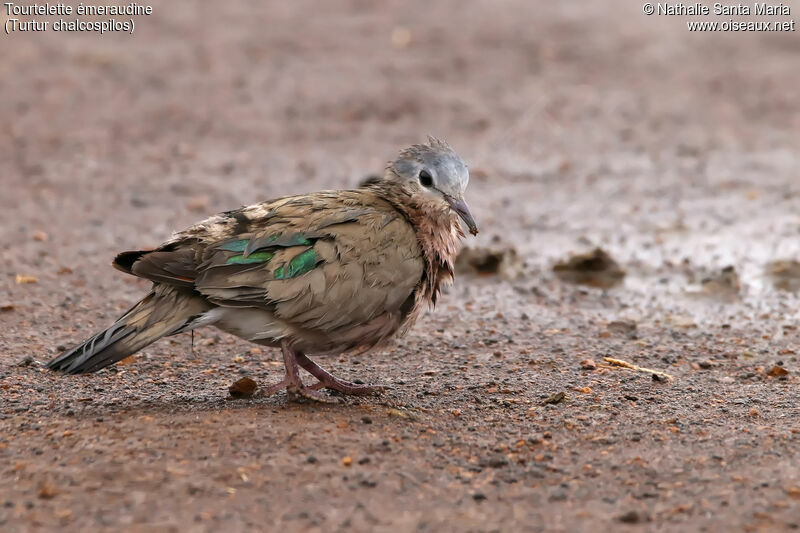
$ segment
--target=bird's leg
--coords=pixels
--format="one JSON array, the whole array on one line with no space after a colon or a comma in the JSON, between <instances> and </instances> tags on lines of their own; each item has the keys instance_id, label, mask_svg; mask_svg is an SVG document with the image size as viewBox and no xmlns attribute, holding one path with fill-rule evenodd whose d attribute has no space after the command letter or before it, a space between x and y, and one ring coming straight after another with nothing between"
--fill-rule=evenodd
<instances>
[{"instance_id":1,"label":"bird's leg","mask_svg":"<svg viewBox=\"0 0 800 533\"><path fill-rule=\"evenodd\" d=\"M285 368L285 378L280 382L265 389L261 394L267 396L275 393L281 390L286 389L288 397L295 400L299 397L304 397L312 400L329 403L335 403L335 400L319 392L315 389L304 385L300 377L297 356L305 357L304 355L295 353L297 352L285 342L281 345Z\"/></svg>"},{"instance_id":2,"label":"bird's leg","mask_svg":"<svg viewBox=\"0 0 800 533\"><path fill-rule=\"evenodd\" d=\"M311 389L316 390L323 388L327 388L338 391L344 394L357 395L367 395L376 392L381 392L388 387L382 386L361 385L342 380L334 376L321 367L301 352L296 352L296 362L303 368L319 380L319 382L311 386Z\"/></svg>"}]
</instances>

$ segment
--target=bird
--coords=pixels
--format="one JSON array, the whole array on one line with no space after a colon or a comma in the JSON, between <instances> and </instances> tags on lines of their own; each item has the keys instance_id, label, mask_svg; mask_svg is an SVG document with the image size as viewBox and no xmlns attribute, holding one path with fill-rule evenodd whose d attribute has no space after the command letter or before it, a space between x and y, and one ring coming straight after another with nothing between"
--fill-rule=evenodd
<instances>
[{"instance_id":1,"label":"bird","mask_svg":"<svg viewBox=\"0 0 800 533\"><path fill-rule=\"evenodd\" d=\"M348 382L329 373L309 357L370 351L407 332L425 308L435 306L440 290L454 279L454 261L465 236L459 218L473 236L479 231L464 197L469 180L468 165L446 142L429 136L427 142L406 147L386 166L383 176L371 176L356 189L320 191L262 202L214 215L180 232L153 250L124 251L116 256L112 265L125 273L152 281L151 291L109 327L51 360L47 368L69 374L92 373L120 361L162 338L209 325L259 345L280 348L285 368L283 380L260 391L265 396L284 390L294 399L332 400L320 390L326 388L347 395L365 395L383 391L386 387ZM301 367L317 380L313 385L305 385L300 374Z\"/></svg>"}]
</instances>

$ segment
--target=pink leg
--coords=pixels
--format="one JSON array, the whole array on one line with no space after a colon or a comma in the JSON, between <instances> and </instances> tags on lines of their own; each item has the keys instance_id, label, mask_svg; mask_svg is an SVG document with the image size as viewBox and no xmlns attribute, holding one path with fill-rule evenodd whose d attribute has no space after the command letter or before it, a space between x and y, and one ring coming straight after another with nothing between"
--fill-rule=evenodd
<instances>
[{"instance_id":1,"label":"pink leg","mask_svg":"<svg viewBox=\"0 0 800 533\"><path fill-rule=\"evenodd\" d=\"M319 392L314 388L304 385L299 374L298 357L306 358L303 354L297 354L294 349L284 342L281 347L285 366L285 377L282 381L263 390L260 395L266 396L271 395L281 390L286 389L289 399L296 400L300 397L327 403L336 403L336 400L325 395Z\"/></svg>"},{"instance_id":2,"label":"pink leg","mask_svg":"<svg viewBox=\"0 0 800 533\"><path fill-rule=\"evenodd\" d=\"M368 395L377 392L383 392L388 387L380 386L360 385L342 380L334 376L325 370L301 352L296 352L296 364L298 364L307 371L319 380L319 382L311 386L310 389L317 390L321 388L326 388L338 391L344 394L355 395Z\"/></svg>"}]
</instances>

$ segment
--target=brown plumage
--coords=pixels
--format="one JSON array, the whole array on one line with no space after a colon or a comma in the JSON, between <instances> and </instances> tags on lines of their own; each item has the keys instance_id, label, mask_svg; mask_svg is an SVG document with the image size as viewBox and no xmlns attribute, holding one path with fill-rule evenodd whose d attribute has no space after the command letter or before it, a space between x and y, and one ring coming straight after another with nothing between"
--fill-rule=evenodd
<instances>
[{"instance_id":1,"label":"brown plumage","mask_svg":"<svg viewBox=\"0 0 800 533\"><path fill-rule=\"evenodd\" d=\"M340 381L312 362L305 354L339 353L354 350L367 350L408 329L428 303L435 303L442 284L453 279L453 263L463 234L457 217L462 217L474 234L478 231L462 196L469 177L465 163L443 142L430 138L428 144L412 146L388 165L383 179L373 179L357 190L325 191L255 204L209 218L181 232L155 250L120 253L113 263L116 269L153 281L153 291L108 329L50 362L48 367L72 373L94 372L123 358L162 337L209 324L256 343L282 348L287 378L266 390L267 394L286 387L290 392L315 399L326 399L315 390L325 386L345 393L364 394L378 389ZM313 387L306 387L299 378L298 364L320 380Z\"/></svg>"}]
</instances>

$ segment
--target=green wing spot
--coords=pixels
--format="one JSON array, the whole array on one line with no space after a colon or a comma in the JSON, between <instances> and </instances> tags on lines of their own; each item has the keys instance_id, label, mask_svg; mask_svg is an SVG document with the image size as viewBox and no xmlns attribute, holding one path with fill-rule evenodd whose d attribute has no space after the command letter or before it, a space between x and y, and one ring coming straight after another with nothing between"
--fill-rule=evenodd
<instances>
[{"instance_id":1,"label":"green wing spot","mask_svg":"<svg viewBox=\"0 0 800 533\"><path fill-rule=\"evenodd\" d=\"M275 279L289 279L306 273L312 270L317 265L317 257L314 249L309 249L292 258L287 265L283 265L277 268L273 273Z\"/></svg>"},{"instance_id":2,"label":"green wing spot","mask_svg":"<svg viewBox=\"0 0 800 533\"><path fill-rule=\"evenodd\" d=\"M242 239L240 240L232 241L225 244L219 247L220 250L236 252L243 252L249 242L249 239Z\"/></svg>"},{"instance_id":3,"label":"green wing spot","mask_svg":"<svg viewBox=\"0 0 800 533\"><path fill-rule=\"evenodd\" d=\"M266 263L270 261L274 256L274 254L269 252L255 252L246 257L239 255L232 256L227 259L226 264L243 264Z\"/></svg>"}]
</instances>

